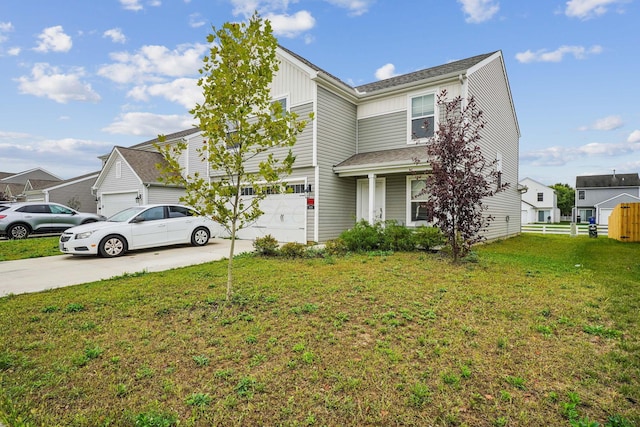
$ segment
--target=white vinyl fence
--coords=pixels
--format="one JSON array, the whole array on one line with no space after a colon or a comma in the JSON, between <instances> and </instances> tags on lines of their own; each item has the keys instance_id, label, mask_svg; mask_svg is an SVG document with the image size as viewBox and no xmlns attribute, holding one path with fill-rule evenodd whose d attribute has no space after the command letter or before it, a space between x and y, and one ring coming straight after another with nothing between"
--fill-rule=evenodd
<instances>
[{"instance_id":1,"label":"white vinyl fence","mask_svg":"<svg viewBox=\"0 0 640 427\"><path fill-rule=\"evenodd\" d=\"M526 233L551 234L572 235L572 224L556 224L552 223L550 224L523 224L521 227L521 232ZM575 224L575 235L589 235L589 224L580 223L582 224ZM608 225L597 225L598 236L607 237L608 229Z\"/></svg>"}]
</instances>

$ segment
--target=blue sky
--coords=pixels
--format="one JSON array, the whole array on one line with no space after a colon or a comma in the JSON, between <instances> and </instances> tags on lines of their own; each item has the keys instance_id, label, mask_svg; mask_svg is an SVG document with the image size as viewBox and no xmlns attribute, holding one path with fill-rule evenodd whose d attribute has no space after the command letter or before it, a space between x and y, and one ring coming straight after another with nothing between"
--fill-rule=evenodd
<instances>
[{"instance_id":1,"label":"blue sky","mask_svg":"<svg viewBox=\"0 0 640 427\"><path fill-rule=\"evenodd\" d=\"M201 95L196 83L203 55L207 53L206 36L226 22L245 20L256 10L271 21L279 43L351 85L358 85L500 49L504 56L522 136L520 142L520 178L529 177L549 185L560 182L574 186L576 175L640 172L640 112L637 82L640 68L639 0L232 0L20 0L0 3L0 172L18 172L39 166L66 179L101 168L97 156L108 153L114 145L130 146L164 134L190 128L195 122L188 112Z\"/></svg>"}]
</instances>

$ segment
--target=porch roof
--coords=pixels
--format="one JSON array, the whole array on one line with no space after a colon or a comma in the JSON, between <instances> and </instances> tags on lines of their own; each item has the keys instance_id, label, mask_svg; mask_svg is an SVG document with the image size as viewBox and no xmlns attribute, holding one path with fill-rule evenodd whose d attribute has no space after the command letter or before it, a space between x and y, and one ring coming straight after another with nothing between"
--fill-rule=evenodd
<instances>
[{"instance_id":1,"label":"porch roof","mask_svg":"<svg viewBox=\"0 0 640 427\"><path fill-rule=\"evenodd\" d=\"M379 174L418 172L425 172L431 169L427 162L426 147L422 145L403 148L385 150L355 154L342 162L333 167L333 171L341 177L370 175L370 173Z\"/></svg>"}]
</instances>

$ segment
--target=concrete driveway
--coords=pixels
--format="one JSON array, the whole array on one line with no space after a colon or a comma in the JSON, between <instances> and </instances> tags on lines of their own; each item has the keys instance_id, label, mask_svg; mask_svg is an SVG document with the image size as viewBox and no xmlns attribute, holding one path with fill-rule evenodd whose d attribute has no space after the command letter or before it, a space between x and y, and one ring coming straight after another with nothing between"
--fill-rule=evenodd
<instances>
[{"instance_id":1,"label":"concrete driveway","mask_svg":"<svg viewBox=\"0 0 640 427\"><path fill-rule=\"evenodd\" d=\"M0 297L10 294L19 294L33 292L102 280L129 273L164 271L175 268L204 263L228 257L231 240L212 238L205 247L195 247L187 245L136 251L130 252L119 258L106 258L63 255L21 260L0 262ZM234 254L254 251L252 240L236 240ZM0 242L1 251L3 242Z\"/></svg>"}]
</instances>

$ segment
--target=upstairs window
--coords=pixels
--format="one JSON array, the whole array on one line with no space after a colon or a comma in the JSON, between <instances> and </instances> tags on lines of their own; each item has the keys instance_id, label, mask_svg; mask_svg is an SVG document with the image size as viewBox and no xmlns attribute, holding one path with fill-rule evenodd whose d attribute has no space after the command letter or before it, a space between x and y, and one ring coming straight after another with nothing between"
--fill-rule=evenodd
<instances>
[{"instance_id":1,"label":"upstairs window","mask_svg":"<svg viewBox=\"0 0 640 427\"><path fill-rule=\"evenodd\" d=\"M434 133L435 119L435 101L434 94L427 94L411 98L411 113L410 117L411 125L411 141L416 142L422 139L433 137Z\"/></svg>"},{"instance_id":2,"label":"upstairs window","mask_svg":"<svg viewBox=\"0 0 640 427\"><path fill-rule=\"evenodd\" d=\"M538 192L537 195L537 200L538 202L542 202L544 198L542 192Z\"/></svg>"},{"instance_id":3,"label":"upstairs window","mask_svg":"<svg viewBox=\"0 0 640 427\"><path fill-rule=\"evenodd\" d=\"M585 191L583 190L579 190L578 193L578 199L580 200L584 200L585 198Z\"/></svg>"}]
</instances>

